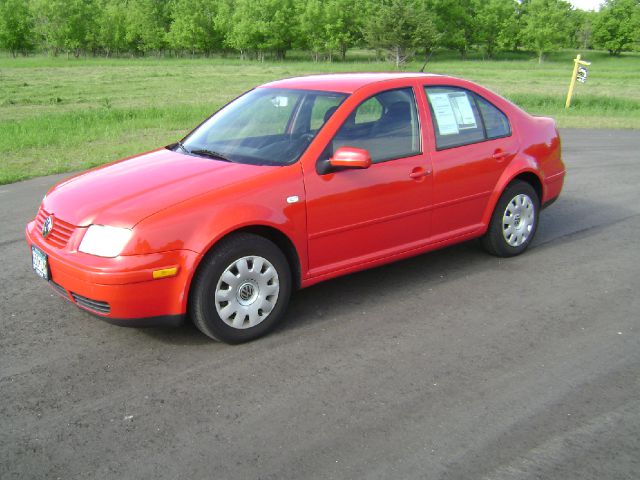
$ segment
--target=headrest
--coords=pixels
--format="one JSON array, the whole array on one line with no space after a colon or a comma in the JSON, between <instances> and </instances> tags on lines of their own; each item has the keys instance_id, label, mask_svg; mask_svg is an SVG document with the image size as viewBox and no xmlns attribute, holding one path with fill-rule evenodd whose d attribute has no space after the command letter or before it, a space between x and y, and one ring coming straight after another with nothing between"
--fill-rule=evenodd
<instances>
[{"instance_id":1,"label":"headrest","mask_svg":"<svg viewBox=\"0 0 640 480\"><path fill-rule=\"evenodd\" d=\"M325 112L323 120L323 123L326 123L336 110L337 110L338 106L332 106Z\"/></svg>"},{"instance_id":2,"label":"headrest","mask_svg":"<svg viewBox=\"0 0 640 480\"><path fill-rule=\"evenodd\" d=\"M394 120L406 120L411 118L410 109L410 103L405 101L399 101L390 105L385 113L385 117L388 117Z\"/></svg>"}]
</instances>

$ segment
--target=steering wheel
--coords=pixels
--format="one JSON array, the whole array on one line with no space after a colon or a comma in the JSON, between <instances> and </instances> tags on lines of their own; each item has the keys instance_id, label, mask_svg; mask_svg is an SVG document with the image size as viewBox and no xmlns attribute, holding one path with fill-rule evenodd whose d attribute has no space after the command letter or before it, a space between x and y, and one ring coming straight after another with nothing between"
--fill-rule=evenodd
<instances>
[{"instance_id":1,"label":"steering wheel","mask_svg":"<svg viewBox=\"0 0 640 480\"><path fill-rule=\"evenodd\" d=\"M298 142L305 145L305 146L309 144L313 139L314 138L314 134L310 132L309 132L299 135L301 136L297 139L297 143Z\"/></svg>"},{"instance_id":2,"label":"steering wheel","mask_svg":"<svg viewBox=\"0 0 640 480\"><path fill-rule=\"evenodd\" d=\"M289 148L289 152L293 155L298 155L302 153L307 147L314 137L314 134L310 132L307 132L302 134L295 139L291 138L291 142Z\"/></svg>"}]
</instances>

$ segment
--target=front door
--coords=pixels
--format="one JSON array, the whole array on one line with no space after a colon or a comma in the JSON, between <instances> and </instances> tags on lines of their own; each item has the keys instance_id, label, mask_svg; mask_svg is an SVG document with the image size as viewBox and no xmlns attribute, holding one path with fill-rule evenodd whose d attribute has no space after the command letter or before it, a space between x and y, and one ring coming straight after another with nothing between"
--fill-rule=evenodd
<instances>
[{"instance_id":1,"label":"front door","mask_svg":"<svg viewBox=\"0 0 640 480\"><path fill-rule=\"evenodd\" d=\"M431 182L431 163L422 146L419 116L413 87L405 87L382 92L368 98L357 106L330 142L318 162L326 161L338 148L346 146L364 149L371 153L372 165L368 168L305 172L309 247L309 272L312 277L343 269L414 248L426 242L430 232Z\"/></svg>"}]
</instances>

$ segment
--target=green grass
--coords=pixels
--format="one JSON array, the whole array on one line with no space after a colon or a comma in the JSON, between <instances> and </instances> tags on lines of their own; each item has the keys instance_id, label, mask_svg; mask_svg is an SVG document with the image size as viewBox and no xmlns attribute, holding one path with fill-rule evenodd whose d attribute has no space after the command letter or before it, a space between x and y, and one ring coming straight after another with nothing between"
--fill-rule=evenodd
<instances>
[{"instance_id":1,"label":"green grass","mask_svg":"<svg viewBox=\"0 0 640 480\"><path fill-rule=\"evenodd\" d=\"M331 63L312 63L301 53L296 53L290 61L259 63L220 58L212 59L74 59L43 57L18 58L0 57L0 185L36 176L82 169L173 142L181 137L209 114L239 94L266 81L297 75L343 71L384 71L392 69L391 64L375 61L371 52L352 52L348 62ZM587 84L578 86L573 108L565 111L564 102L575 52L565 52L552 56L541 66L527 54L507 54L500 60L486 61L473 56L464 61L449 53L439 54L428 65L427 70L471 79L507 97L531 113L553 116L561 127L596 128L640 128L640 56L629 54L617 59L598 52L587 52L583 57L593 62ZM406 70L417 71L422 63L416 62L406 65Z\"/></svg>"}]
</instances>

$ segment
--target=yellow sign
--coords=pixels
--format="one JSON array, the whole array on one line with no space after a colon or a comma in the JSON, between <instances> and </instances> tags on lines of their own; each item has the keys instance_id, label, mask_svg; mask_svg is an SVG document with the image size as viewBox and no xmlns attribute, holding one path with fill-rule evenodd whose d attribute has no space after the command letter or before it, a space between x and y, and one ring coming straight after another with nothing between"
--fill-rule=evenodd
<instances>
[{"instance_id":1,"label":"yellow sign","mask_svg":"<svg viewBox=\"0 0 640 480\"><path fill-rule=\"evenodd\" d=\"M580 80L582 84L586 81L587 75L587 71L586 66L591 65L591 62L581 60L581 55L578 54L574 61L574 66L570 84L565 106L566 110L570 107L577 80Z\"/></svg>"}]
</instances>

